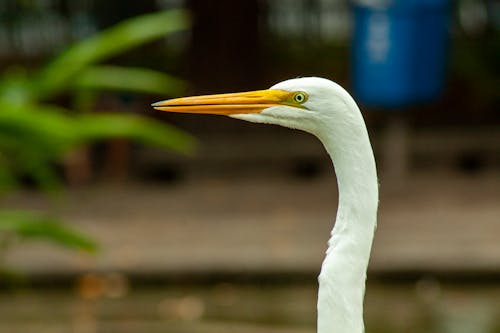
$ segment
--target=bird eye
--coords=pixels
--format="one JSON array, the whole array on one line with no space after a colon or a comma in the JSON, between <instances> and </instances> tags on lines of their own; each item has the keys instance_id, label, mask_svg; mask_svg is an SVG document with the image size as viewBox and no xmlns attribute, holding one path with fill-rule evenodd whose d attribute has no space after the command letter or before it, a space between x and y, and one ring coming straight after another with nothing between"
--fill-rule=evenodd
<instances>
[{"instance_id":1,"label":"bird eye","mask_svg":"<svg viewBox=\"0 0 500 333\"><path fill-rule=\"evenodd\" d=\"M304 103L307 99L307 94L303 92L297 92L296 94L295 92L294 98L293 96L294 101L300 104Z\"/></svg>"}]
</instances>

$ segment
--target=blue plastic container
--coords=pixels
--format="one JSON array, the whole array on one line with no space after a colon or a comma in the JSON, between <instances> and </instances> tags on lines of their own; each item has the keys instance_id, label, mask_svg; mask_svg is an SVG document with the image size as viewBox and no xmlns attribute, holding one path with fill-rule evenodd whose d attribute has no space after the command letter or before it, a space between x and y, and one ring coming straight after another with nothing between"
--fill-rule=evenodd
<instances>
[{"instance_id":1,"label":"blue plastic container","mask_svg":"<svg viewBox=\"0 0 500 333\"><path fill-rule=\"evenodd\" d=\"M372 106L388 108L401 107L420 102L431 101L438 96L444 85L448 43L449 7L449 0L362 0L354 2L354 12L353 73L353 86L354 94L361 103Z\"/></svg>"}]
</instances>

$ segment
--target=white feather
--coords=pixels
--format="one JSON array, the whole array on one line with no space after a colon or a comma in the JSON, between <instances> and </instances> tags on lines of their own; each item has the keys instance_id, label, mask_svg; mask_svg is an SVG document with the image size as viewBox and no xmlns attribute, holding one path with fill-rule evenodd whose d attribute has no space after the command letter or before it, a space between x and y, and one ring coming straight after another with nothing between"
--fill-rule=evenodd
<instances>
[{"instance_id":1,"label":"white feather","mask_svg":"<svg viewBox=\"0 0 500 333\"><path fill-rule=\"evenodd\" d=\"M365 288L366 273L375 229L378 203L378 186L375 162L366 127L360 111L353 99L341 86L327 79L309 77L288 80L277 84L270 88L288 91L301 91L308 94L309 98L303 105L305 109L288 106L275 106L254 114L238 114L231 117L253 122L274 124L306 131L318 137L325 147L333 162L336 173L339 191L339 202L337 215L319 277L317 333L360 333L364 332L363 315L363 303Z\"/></svg>"}]
</instances>

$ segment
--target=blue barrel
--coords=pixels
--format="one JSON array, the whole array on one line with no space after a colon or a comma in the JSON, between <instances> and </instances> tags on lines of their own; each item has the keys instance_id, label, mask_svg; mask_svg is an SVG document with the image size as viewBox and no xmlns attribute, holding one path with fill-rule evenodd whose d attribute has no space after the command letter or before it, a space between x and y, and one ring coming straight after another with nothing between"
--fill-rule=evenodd
<instances>
[{"instance_id":1,"label":"blue barrel","mask_svg":"<svg viewBox=\"0 0 500 333\"><path fill-rule=\"evenodd\" d=\"M444 85L448 43L449 9L449 0L359 0L354 2L354 12L353 71L353 91L358 100L365 105L387 108L395 108L407 106L415 103L431 101L439 95Z\"/></svg>"}]
</instances>

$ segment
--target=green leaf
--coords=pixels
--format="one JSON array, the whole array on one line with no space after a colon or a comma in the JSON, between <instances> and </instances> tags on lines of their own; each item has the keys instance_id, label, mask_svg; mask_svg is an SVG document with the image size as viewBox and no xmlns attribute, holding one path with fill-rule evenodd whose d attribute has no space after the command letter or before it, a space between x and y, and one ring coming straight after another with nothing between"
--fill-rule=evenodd
<instances>
[{"instance_id":1,"label":"green leaf","mask_svg":"<svg viewBox=\"0 0 500 333\"><path fill-rule=\"evenodd\" d=\"M26 69L16 65L7 68L2 74L0 81L0 101L7 101L13 104L24 104L28 103L32 100L33 94L32 84L28 78L28 73Z\"/></svg>"},{"instance_id":2,"label":"green leaf","mask_svg":"<svg viewBox=\"0 0 500 333\"><path fill-rule=\"evenodd\" d=\"M66 88L80 71L87 66L107 59L137 46L174 32L186 29L189 24L187 13L182 10L172 10L162 12L152 13L129 19L110 28L96 35L74 45L45 67L38 78L38 86L37 84L38 95L45 98Z\"/></svg>"},{"instance_id":3,"label":"green leaf","mask_svg":"<svg viewBox=\"0 0 500 333\"><path fill-rule=\"evenodd\" d=\"M35 105L31 107L18 107L9 110L0 103L0 108L5 111L0 113L0 150L2 142L11 142L19 144L18 148L26 152L41 153L45 156L52 156L53 160L69 149L77 145L114 137L125 137L137 140L146 144L151 144L185 153L192 153L196 144L192 136L172 126L132 114L112 113L94 113L80 114L72 116L64 109L46 105Z\"/></svg>"},{"instance_id":4,"label":"green leaf","mask_svg":"<svg viewBox=\"0 0 500 333\"><path fill-rule=\"evenodd\" d=\"M75 126L74 120L68 116L69 110L48 105L34 104L36 105L12 105L9 103L3 103L0 100L0 145L8 145L13 146L17 151L17 155L30 153L41 154L53 158L58 156L74 143L76 134L74 130Z\"/></svg>"},{"instance_id":5,"label":"green leaf","mask_svg":"<svg viewBox=\"0 0 500 333\"><path fill-rule=\"evenodd\" d=\"M68 110L48 105L12 105L0 102L0 153L2 165L11 167L0 169L5 173L1 177L7 186L9 182L9 171L13 172L15 176L28 176L35 181L38 187L46 191L51 191L59 188L61 184L54 168L54 164L60 161L64 154L70 150L84 144L115 137L129 138L145 144L149 144L183 153L192 153L197 143L192 136L169 125L132 114L112 113L88 113L72 115ZM11 185L15 184L10 180Z\"/></svg>"},{"instance_id":6,"label":"green leaf","mask_svg":"<svg viewBox=\"0 0 500 333\"><path fill-rule=\"evenodd\" d=\"M196 140L190 135L172 126L142 117L130 114L115 114L110 113L106 114L82 115L78 117L78 121L80 128L81 139L85 141L91 141L98 140L110 137L125 137L133 139L146 144L150 144L174 150L183 153L192 153L196 147Z\"/></svg>"},{"instance_id":7,"label":"green leaf","mask_svg":"<svg viewBox=\"0 0 500 333\"><path fill-rule=\"evenodd\" d=\"M73 145L77 144L73 121L67 116L61 113L59 108L45 107L38 105L12 105L0 102L0 153L3 170L2 181L6 189L16 183L11 181L17 177L29 176L42 190L51 191L59 188L61 184L53 164Z\"/></svg>"},{"instance_id":8,"label":"green leaf","mask_svg":"<svg viewBox=\"0 0 500 333\"><path fill-rule=\"evenodd\" d=\"M186 89L187 83L182 80L160 72L148 69L112 66L93 66L84 70L74 79L73 84L76 88L82 89L128 91L162 95L179 95Z\"/></svg>"},{"instance_id":9,"label":"green leaf","mask_svg":"<svg viewBox=\"0 0 500 333\"><path fill-rule=\"evenodd\" d=\"M98 247L95 241L88 236L80 232L70 228L64 225L55 219L29 212L19 211L5 211L0 211L0 232L12 232L24 239L41 239L50 241L54 243L70 249L82 250L88 252L96 252Z\"/></svg>"}]
</instances>

